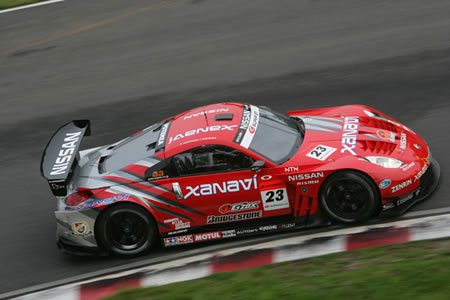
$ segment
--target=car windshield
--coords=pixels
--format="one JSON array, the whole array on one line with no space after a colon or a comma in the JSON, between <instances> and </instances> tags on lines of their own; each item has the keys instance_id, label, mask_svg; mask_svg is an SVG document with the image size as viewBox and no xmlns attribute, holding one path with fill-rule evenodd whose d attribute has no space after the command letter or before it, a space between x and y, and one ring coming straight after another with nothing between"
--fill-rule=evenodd
<instances>
[{"instance_id":1,"label":"car windshield","mask_svg":"<svg viewBox=\"0 0 450 300\"><path fill-rule=\"evenodd\" d=\"M295 120L284 115L264 109L260 109L260 117L258 126L249 148L251 150L267 158L277 164L281 164L289 160L297 151L303 140L303 131L300 124Z\"/></svg>"}]
</instances>

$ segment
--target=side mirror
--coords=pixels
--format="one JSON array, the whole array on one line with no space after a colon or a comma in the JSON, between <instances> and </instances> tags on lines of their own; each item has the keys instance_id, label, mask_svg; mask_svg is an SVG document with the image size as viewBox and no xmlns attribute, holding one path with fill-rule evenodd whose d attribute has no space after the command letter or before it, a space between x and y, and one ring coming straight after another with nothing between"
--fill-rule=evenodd
<instances>
[{"instance_id":1,"label":"side mirror","mask_svg":"<svg viewBox=\"0 0 450 300\"><path fill-rule=\"evenodd\" d=\"M252 164L251 169L251 170L255 172L259 172L261 168L265 166L265 161L259 160L257 161L256 161Z\"/></svg>"}]
</instances>

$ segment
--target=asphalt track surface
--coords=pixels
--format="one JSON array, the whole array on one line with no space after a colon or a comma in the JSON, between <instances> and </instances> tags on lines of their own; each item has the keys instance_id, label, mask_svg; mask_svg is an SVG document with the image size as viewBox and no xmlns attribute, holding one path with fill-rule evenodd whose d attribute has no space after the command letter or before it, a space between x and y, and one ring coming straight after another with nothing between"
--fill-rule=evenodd
<instances>
[{"instance_id":1,"label":"asphalt track surface","mask_svg":"<svg viewBox=\"0 0 450 300\"><path fill-rule=\"evenodd\" d=\"M46 183L39 173L39 164L42 151L55 129L71 119L91 118L93 135L82 142L85 148L114 142L160 119L199 105L230 100L269 106L280 111L348 104L366 104L387 113L410 127L427 140L434 156L441 164L441 184L431 198L412 209L416 212L449 207L450 186L447 179L449 174L450 82L450 2L446 0L359 1L355 0L277 1L168 0L164 1L69 0L59 3L0 15L0 181L1 200L0 219L0 293L152 258L180 253L192 249L187 247L160 250L143 258L128 260L113 258L81 258L62 255L55 246L54 200ZM210 246L194 247L200 252Z\"/></svg>"}]
</instances>

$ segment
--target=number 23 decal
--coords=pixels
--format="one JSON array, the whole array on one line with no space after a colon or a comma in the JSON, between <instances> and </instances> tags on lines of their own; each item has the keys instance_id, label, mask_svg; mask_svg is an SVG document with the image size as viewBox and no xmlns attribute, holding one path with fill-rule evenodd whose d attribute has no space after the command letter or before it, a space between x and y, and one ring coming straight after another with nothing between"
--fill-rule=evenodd
<instances>
[{"instance_id":1,"label":"number 23 decal","mask_svg":"<svg viewBox=\"0 0 450 300\"><path fill-rule=\"evenodd\" d=\"M318 145L306 155L308 157L323 161L326 159L338 149L331 147L322 145Z\"/></svg>"},{"instance_id":2,"label":"number 23 decal","mask_svg":"<svg viewBox=\"0 0 450 300\"><path fill-rule=\"evenodd\" d=\"M284 189L281 189L273 191L273 190L265 192L268 197L266 201L266 203L277 201L282 201L284 198ZM275 196L276 193L276 198Z\"/></svg>"},{"instance_id":3,"label":"number 23 decal","mask_svg":"<svg viewBox=\"0 0 450 300\"><path fill-rule=\"evenodd\" d=\"M283 188L261 191L261 197L263 202L263 206L265 211L280 209L285 208L289 208L289 203L286 189L284 186Z\"/></svg>"}]
</instances>

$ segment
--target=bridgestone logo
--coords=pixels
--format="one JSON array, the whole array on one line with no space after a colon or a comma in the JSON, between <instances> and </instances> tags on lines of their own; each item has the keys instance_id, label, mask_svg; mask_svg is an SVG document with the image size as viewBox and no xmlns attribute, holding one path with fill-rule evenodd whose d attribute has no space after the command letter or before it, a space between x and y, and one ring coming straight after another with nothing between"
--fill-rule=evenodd
<instances>
[{"instance_id":1,"label":"bridgestone logo","mask_svg":"<svg viewBox=\"0 0 450 300\"><path fill-rule=\"evenodd\" d=\"M213 216L208 216L207 220L207 224L212 224L230 222L243 220L254 219L262 217L262 211L254 211L256 212L251 212L235 214L231 215Z\"/></svg>"}]
</instances>

